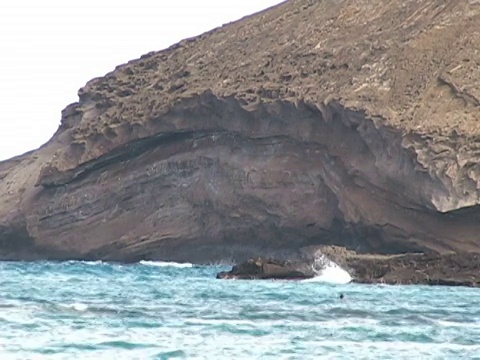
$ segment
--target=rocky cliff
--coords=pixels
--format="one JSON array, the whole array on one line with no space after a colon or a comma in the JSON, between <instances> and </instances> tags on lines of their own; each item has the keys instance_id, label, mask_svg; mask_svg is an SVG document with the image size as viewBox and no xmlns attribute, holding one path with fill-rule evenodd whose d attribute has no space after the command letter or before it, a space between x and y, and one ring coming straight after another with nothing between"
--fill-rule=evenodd
<instances>
[{"instance_id":1,"label":"rocky cliff","mask_svg":"<svg viewBox=\"0 0 480 360\"><path fill-rule=\"evenodd\" d=\"M120 66L102 78L93 79L79 90L79 101L64 108L60 128L48 143L34 152L0 163L0 257L5 259L70 258L134 261L142 258L199 261L237 260L261 253L282 252L311 245L336 244L361 252L392 254L408 252L447 253L480 250L480 0L396 0L379 2L350 0L290 0L278 6Z\"/></svg>"}]
</instances>

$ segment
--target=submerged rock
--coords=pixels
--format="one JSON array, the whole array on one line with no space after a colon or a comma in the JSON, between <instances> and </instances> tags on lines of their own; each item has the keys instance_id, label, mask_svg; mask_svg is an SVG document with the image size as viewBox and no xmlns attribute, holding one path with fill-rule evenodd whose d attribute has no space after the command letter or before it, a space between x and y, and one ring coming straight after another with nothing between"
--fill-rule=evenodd
<instances>
[{"instance_id":1,"label":"submerged rock","mask_svg":"<svg viewBox=\"0 0 480 360\"><path fill-rule=\"evenodd\" d=\"M64 108L59 129L49 142L36 151L0 163L0 259L76 259L132 261L148 258L186 262L213 262L231 259L242 260L276 251L295 251L307 245L336 244L364 253L393 254L412 252L480 252L480 158L479 93L480 4L476 1L422 1L290 0L270 9L117 67L113 72L89 82L79 91L79 101Z\"/></svg>"}]
</instances>

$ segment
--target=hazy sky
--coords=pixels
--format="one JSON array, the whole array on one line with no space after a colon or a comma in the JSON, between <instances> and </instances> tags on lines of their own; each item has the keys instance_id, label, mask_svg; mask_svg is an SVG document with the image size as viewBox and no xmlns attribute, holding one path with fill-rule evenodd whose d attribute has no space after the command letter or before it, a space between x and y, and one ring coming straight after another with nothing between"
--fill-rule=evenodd
<instances>
[{"instance_id":1,"label":"hazy sky","mask_svg":"<svg viewBox=\"0 0 480 360\"><path fill-rule=\"evenodd\" d=\"M76 1L28 0L7 0L0 3L0 161L38 147L51 137L59 125L62 108L77 100L77 91L89 80L113 70L115 66L154 50L161 50L185 38L200 34L211 29L281 2L280 0L243 0L239 1L191 0L164 1L160 0L113 1L87 0Z\"/></svg>"}]
</instances>

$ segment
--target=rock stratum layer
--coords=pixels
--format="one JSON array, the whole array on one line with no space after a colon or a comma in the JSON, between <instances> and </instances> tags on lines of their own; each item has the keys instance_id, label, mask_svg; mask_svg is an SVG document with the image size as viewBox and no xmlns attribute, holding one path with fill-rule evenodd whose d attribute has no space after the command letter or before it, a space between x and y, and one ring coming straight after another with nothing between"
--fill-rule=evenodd
<instances>
[{"instance_id":1,"label":"rock stratum layer","mask_svg":"<svg viewBox=\"0 0 480 360\"><path fill-rule=\"evenodd\" d=\"M0 257L4 259L97 259L127 261L154 259L201 262L242 259L255 255L282 253L310 245L335 244L363 253L395 254L409 252L437 253L480 252L480 112L480 2L476 0L396 0L380 2L349 0L292 0L257 14L117 67L104 77L94 79L79 90L79 101L66 107L58 131L48 143L34 152L0 163Z\"/></svg>"}]
</instances>

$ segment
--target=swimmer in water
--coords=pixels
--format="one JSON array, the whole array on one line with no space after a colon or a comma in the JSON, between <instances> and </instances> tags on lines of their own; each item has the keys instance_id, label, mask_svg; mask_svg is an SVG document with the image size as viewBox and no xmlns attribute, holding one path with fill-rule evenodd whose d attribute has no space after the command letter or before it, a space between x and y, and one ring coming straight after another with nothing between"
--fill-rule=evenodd
<instances>
[{"instance_id":1,"label":"swimmer in water","mask_svg":"<svg viewBox=\"0 0 480 360\"><path fill-rule=\"evenodd\" d=\"M339 297L341 299L339 300L344 300L344 295L342 292Z\"/></svg>"}]
</instances>

